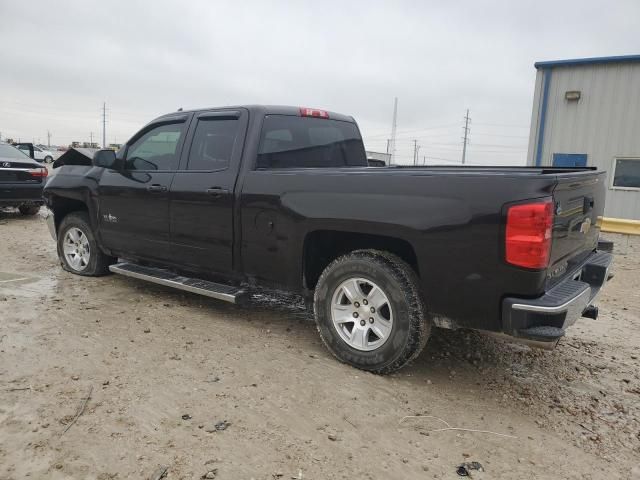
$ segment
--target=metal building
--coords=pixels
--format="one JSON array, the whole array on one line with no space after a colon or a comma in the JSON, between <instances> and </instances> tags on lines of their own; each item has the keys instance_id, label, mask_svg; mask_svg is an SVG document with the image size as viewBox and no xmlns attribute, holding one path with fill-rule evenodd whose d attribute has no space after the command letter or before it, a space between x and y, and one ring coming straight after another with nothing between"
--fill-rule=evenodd
<instances>
[{"instance_id":1,"label":"metal building","mask_svg":"<svg viewBox=\"0 0 640 480\"><path fill-rule=\"evenodd\" d=\"M594 166L607 171L608 188L606 202L605 217L640 220L640 55L621 56L538 62L534 65L537 70L528 154L528 164L536 166Z\"/></svg>"}]
</instances>

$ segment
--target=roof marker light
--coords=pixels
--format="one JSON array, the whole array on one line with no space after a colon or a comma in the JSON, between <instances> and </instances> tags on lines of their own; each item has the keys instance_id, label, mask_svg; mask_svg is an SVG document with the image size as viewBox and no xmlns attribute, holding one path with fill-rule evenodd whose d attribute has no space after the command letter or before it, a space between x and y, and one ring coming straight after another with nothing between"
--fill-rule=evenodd
<instances>
[{"instance_id":1,"label":"roof marker light","mask_svg":"<svg viewBox=\"0 0 640 480\"><path fill-rule=\"evenodd\" d=\"M310 117L323 118L328 119L329 115L327 111L323 110L310 108L306 107L300 107L300 115L304 117Z\"/></svg>"}]
</instances>

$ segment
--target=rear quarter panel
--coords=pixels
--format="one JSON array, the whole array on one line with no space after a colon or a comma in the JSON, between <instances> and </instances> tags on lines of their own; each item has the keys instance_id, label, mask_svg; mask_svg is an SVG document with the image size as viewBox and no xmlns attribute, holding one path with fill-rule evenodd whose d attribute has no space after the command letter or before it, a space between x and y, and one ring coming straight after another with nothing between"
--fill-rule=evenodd
<instances>
[{"instance_id":1,"label":"rear quarter panel","mask_svg":"<svg viewBox=\"0 0 640 480\"><path fill-rule=\"evenodd\" d=\"M418 260L419 274L425 298L432 313L450 319L459 326L498 330L500 326L500 302L503 295L538 296L544 291L545 273L527 271L504 264L502 240L503 204L513 201L551 196L556 177L548 176L431 172L367 168L335 170L311 169L248 171L245 177L240 201L242 266L245 272L261 281L296 290L302 289L302 264L304 239L308 233L318 230L333 230L389 236L407 241L413 248Z\"/></svg>"}]
</instances>

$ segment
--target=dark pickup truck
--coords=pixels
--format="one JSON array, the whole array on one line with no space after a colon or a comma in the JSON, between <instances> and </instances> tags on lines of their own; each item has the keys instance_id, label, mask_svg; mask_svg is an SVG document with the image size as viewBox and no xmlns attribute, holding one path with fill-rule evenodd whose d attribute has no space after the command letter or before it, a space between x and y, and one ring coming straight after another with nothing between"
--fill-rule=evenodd
<instances>
[{"instance_id":1,"label":"dark pickup truck","mask_svg":"<svg viewBox=\"0 0 640 480\"><path fill-rule=\"evenodd\" d=\"M605 173L591 168L467 167L369 167L359 130L352 117L315 109L272 106L244 106L175 112L156 119L137 132L117 153L105 149L96 153L91 164L60 165L45 187L44 196L51 213L49 220L63 268L78 275L103 275L109 271L237 303L257 285L301 293L313 301L318 331L330 351L343 362L378 373L393 372L417 356L426 343L432 326L475 329L498 333L542 346L554 346L579 316L597 317L597 309L591 302L610 276L611 245L599 241L599 222L604 210Z\"/></svg>"}]
</instances>

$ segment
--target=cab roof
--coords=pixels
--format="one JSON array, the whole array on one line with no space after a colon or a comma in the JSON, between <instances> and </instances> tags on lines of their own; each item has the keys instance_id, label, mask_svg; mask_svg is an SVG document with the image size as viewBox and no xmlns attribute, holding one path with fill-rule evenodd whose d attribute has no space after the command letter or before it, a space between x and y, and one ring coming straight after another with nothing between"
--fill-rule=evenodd
<instances>
[{"instance_id":1,"label":"cab roof","mask_svg":"<svg viewBox=\"0 0 640 480\"><path fill-rule=\"evenodd\" d=\"M315 107L297 106L273 105L236 105L234 106L214 107L193 109L189 110L180 110L163 115L153 120L153 122L162 119L169 119L193 113L210 111L215 110L236 110L243 109L249 111L250 114L265 115L286 115L301 116L301 109L311 108L317 110L327 113L329 119L344 121L355 123L354 117L334 112L321 109L316 109Z\"/></svg>"}]
</instances>

